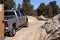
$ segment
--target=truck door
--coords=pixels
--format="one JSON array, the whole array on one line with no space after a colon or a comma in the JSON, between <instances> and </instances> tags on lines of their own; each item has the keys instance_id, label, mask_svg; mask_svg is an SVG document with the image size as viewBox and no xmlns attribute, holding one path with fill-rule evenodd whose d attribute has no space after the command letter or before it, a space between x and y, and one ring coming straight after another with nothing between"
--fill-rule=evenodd
<instances>
[{"instance_id":1,"label":"truck door","mask_svg":"<svg viewBox=\"0 0 60 40\"><path fill-rule=\"evenodd\" d=\"M21 13L22 23L23 25L26 21L26 18L24 13L22 12Z\"/></svg>"},{"instance_id":2,"label":"truck door","mask_svg":"<svg viewBox=\"0 0 60 40\"><path fill-rule=\"evenodd\" d=\"M26 23L26 16L24 12L23 15L23 20L24 22L22 23Z\"/></svg>"},{"instance_id":3,"label":"truck door","mask_svg":"<svg viewBox=\"0 0 60 40\"><path fill-rule=\"evenodd\" d=\"M17 15L18 20L17 18L18 21L18 25L21 26L22 22L21 21L21 16L19 11L16 11Z\"/></svg>"}]
</instances>

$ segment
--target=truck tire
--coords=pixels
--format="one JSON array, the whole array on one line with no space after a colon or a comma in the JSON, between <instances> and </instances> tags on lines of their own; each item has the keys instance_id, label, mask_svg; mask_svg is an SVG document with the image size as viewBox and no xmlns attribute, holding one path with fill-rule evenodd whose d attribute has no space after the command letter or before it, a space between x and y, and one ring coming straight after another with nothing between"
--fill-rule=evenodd
<instances>
[{"instance_id":1,"label":"truck tire","mask_svg":"<svg viewBox=\"0 0 60 40\"><path fill-rule=\"evenodd\" d=\"M15 36L16 32L15 27L14 29L13 27L11 32L9 32L9 36L11 37Z\"/></svg>"},{"instance_id":2,"label":"truck tire","mask_svg":"<svg viewBox=\"0 0 60 40\"><path fill-rule=\"evenodd\" d=\"M26 23L26 27L28 27L28 20Z\"/></svg>"},{"instance_id":3,"label":"truck tire","mask_svg":"<svg viewBox=\"0 0 60 40\"><path fill-rule=\"evenodd\" d=\"M24 25L24 27L28 27L28 19Z\"/></svg>"}]
</instances>

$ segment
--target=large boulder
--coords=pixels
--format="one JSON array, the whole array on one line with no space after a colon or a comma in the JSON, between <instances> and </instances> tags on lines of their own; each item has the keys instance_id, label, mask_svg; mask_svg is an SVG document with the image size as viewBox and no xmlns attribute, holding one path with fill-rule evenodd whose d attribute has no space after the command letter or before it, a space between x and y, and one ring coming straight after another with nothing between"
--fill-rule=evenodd
<instances>
[{"instance_id":1,"label":"large boulder","mask_svg":"<svg viewBox=\"0 0 60 40\"><path fill-rule=\"evenodd\" d=\"M37 19L39 20L43 20L47 21L49 19L45 18L42 14L41 16L38 16Z\"/></svg>"},{"instance_id":2,"label":"large boulder","mask_svg":"<svg viewBox=\"0 0 60 40\"><path fill-rule=\"evenodd\" d=\"M47 35L50 39L54 39L55 40L56 38L60 38L60 14L57 15L53 17L53 18L48 20L42 27L44 29L45 29L48 35Z\"/></svg>"}]
</instances>

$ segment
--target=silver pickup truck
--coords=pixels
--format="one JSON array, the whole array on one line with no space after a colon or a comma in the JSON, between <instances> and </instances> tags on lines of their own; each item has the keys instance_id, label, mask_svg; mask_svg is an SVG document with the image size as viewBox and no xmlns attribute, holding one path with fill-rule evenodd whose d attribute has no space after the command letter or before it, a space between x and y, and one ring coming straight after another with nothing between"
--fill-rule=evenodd
<instances>
[{"instance_id":1,"label":"silver pickup truck","mask_svg":"<svg viewBox=\"0 0 60 40\"><path fill-rule=\"evenodd\" d=\"M4 27L5 32L3 33L7 33L8 32L10 36L15 36L16 32L16 29L18 29L20 25L21 27L23 24L24 27L28 27L28 18L27 17L23 12L19 11L11 10L7 10L9 11L5 11L4 14L4 23L5 29Z\"/></svg>"}]
</instances>

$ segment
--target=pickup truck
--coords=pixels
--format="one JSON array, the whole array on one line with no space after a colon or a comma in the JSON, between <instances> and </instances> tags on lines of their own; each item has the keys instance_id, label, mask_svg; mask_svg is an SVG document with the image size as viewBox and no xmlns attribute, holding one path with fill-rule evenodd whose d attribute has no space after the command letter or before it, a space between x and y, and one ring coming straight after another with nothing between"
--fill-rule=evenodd
<instances>
[{"instance_id":1,"label":"pickup truck","mask_svg":"<svg viewBox=\"0 0 60 40\"><path fill-rule=\"evenodd\" d=\"M9 33L10 36L15 36L16 32L16 29L18 29L20 25L21 26L28 27L28 19L26 15L24 15L26 14L21 11L11 10L7 10L9 11L5 11L4 14L4 31L5 29L4 33Z\"/></svg>"}]
</instances>

